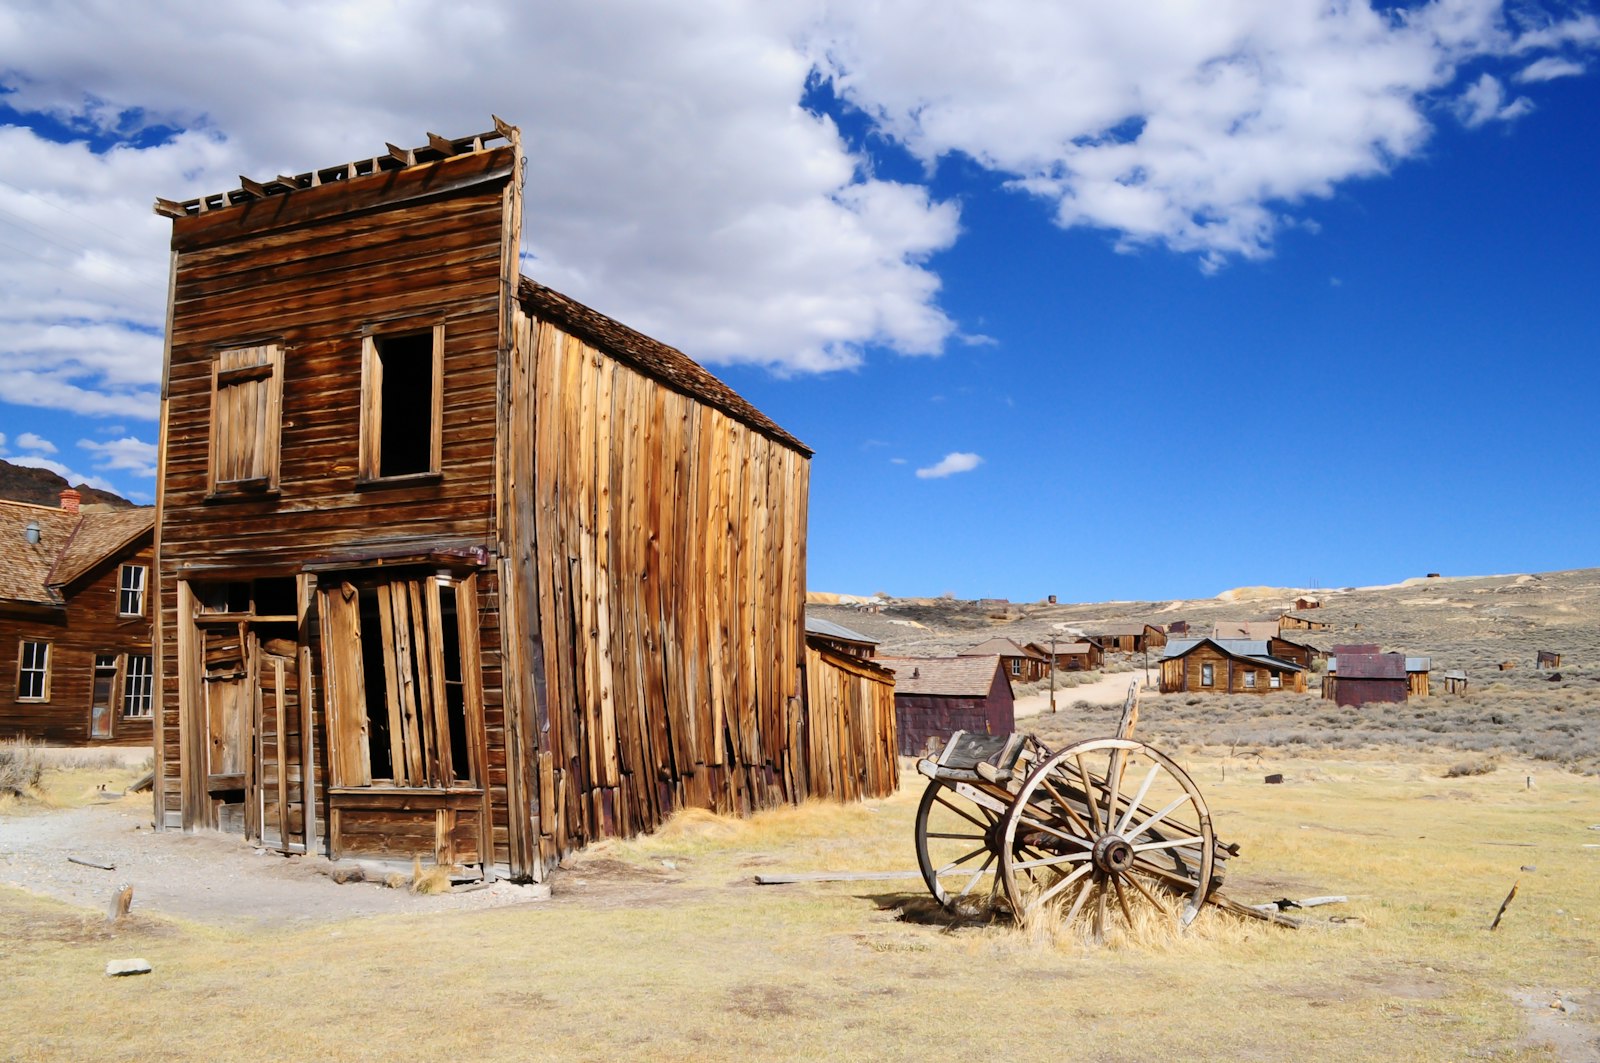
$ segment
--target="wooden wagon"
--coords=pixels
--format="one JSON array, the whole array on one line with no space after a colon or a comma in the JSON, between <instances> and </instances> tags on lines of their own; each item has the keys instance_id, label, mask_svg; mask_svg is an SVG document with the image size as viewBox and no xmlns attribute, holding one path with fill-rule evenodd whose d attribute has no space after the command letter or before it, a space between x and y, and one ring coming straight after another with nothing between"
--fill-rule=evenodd
<instances>
[{"instance_id":1,"label":"wooden wagon","mask_svg":"<svg viewBox=\"0 0 1600 1063\"><path fill-rule=\"evenodd\" d=\"M1094 936L1102 940L1110 920L1137 926L1136 910L1146 901L1154 912L1188 926L1208 903L1248 916L1294 925L1292 920L1232 902L1219 892L1227 859L1239 849L1216 838L1207 804L1191 777L1169 756L1132 737L1137 718L1136 687L1130 689L1116 737L1080 740L1054 751L1031 735L988 736L956 732L938 755L921 759L917 769L930 779L918 808L915 830L919 867L930 893L949 910L1002 894L1020 924L1059 911L1068 924L1086 910L1092 913Z\"/></svg>"}]
</instances>

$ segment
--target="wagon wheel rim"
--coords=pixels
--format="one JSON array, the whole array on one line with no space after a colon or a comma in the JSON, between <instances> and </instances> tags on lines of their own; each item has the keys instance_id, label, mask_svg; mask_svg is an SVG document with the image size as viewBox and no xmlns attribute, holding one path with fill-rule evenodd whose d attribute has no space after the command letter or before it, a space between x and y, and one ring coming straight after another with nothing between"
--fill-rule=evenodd
<instances>
[{"instance_id":1,"label":"wagon wheel rim","mask_svg":"<svg viewBox=\"0 0 1600 1063\"><path fill-rule=\"evenodd\" d=\"M953 912L963 900L989 899L998 889L998 846L1002 813L974 802L945 780L930 780L919 803L916 820L916 846L920 873L929 892L942 907Z\"/></svg>"},{"instance_id":2,"label":"wagon wheel rim","mask_svg":"<svg viewBox=\"0 0 1600 1063\"><path fill-rule=\"evenodd\" d=\"M1001 882L1018 921L1024 925L1050 908L1064 913L1068 923L1087 911L1096 940L1103 941L1108 926L1119 922L1130 928L1135 922L1134 901L1137 896L1185 927L1195 918L1212 888L1215 842L1208 807L1190 776L1171 758L1141 742L1128 739L1094 739L1069 746L1042 761L1023 782L1003 820L999 840Z\"/></svg>"}]
</instances>

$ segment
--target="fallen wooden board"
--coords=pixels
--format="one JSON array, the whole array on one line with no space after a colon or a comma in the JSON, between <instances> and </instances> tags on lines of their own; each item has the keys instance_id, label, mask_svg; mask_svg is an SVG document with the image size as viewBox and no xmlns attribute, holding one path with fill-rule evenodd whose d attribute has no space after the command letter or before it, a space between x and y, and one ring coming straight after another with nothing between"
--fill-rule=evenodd
<instances>
[{"instance_id":1,"label":"fallen wooden board","mask_svg":"<svg viewBox=\"0 0 1600 1063\"><path fill-rule=\"evenodd\" d=\"M1294 906L1301 908L1310 908L1329 904L1346 903L1348 899L1345 895L1329 895L1302 899L1294 902ZM1275 902L1264 903L1249 906L1259 911L1280 911L1279 905Z\"/></svg>"},{"instance_id":2,"label":"fallen wooden board","mask_svg":"<svg viewBox=\"0 0 1600 1063\"><path fill-rule=\"evenodd\" d=\"M910 879L921 877L921 872L917 870L903 871L861 872L817 872L774 875L755 874L754 879L756 885L778 885L811 882L831 882ZM959 870L946 873L951 874L963 873ZM964 873L971 875L971 869L966 869Z\"/></svg>"}]
</instances>

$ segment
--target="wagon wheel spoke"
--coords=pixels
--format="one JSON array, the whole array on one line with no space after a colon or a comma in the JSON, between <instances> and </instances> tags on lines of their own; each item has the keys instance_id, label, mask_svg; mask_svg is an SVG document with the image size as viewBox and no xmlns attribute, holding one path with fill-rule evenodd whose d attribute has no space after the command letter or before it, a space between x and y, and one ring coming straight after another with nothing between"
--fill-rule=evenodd
<instances>
[{"instance_id":1,"label":"wagon wheel spoke","mask_svg":"<svg viewBox=\"0 0 1600 1063\"><path fill-rule=\"evenodd\" d=\"M1160 811L1147 819L1135 830L1125 836L1131 842L1151 829L1163 820L1180 806L1190 799L1188 795L1181 795Z\"/></svg>"},{"instance_id":2,"label":"wagon wheel spoke","mask_svg":"<svg viewBox=\"0 0 1600 1063\"><path fill-rule=\"evenodd\" d=\"M1140 892L1151 905L1164 915L1171 915L1166 905L1142 882L1142 876L1137 867L1126 876L1129 883Z\"/></svg>"},{"instance_id":3,"label":"wagon wheel spoke","mask_svg":"<svg viewBox=\"0 0 1600 1063\"><path fill-rule=\"evenodd\" d=\"M1115 833L1126 835L1128 826L1136 812L1142 805L1145 798L1160 769L1159 763L1152 765L1150 769L1116 828Z\"/></svg>"},{"instance_id":4,"label":"wagon wheel spoke","mask_svg":"<svg viewBox=\"0 0 1600 1063\"><path fill-rule=\"evenodd\" d=\"M1126 897L1120 876L1113 876L1111 880L1117 900L1129 930L1132 931L1135 925L1134 915Z\"/></svg>"},{"instance_id":5,"label":"wagon wheel spoke","mask_svg":"<svg viewBox=\"0 0 1600 1063\"><path fill-rule=\"evenodd\" d=\"M936 795L935 801L957 815L969 821L982 830L986 830L998 819L997 815L980 806L974 806L987 817L987 821L980 820L961 808L952 803L941 795Z\"/></svg>"},{"instance_id":6,"label":"wagon wheel spoke","mask_svg":"<svg viewBox=\"0 0 1600 1063\"><path fill-rule=\"evenodd\" d=\"M1069 925L1075 920L1082 909L1089 894L1094 889L1094 883L1092 879L1085 880L1083 887L1078 893L1074 901L1063 920L1064 925Z\"/></svg>"},{"instance_id":7,"label":"wagon wheel spoke","mask_svg":"<svg viewBox=\"0 0 1600 1063\"><path fill-rule=\"evenodd\" d=\"M1093 930L1096 943L1103 943L1104 939L1105 923L1107 900L1106 896L1107 890L1105 883L1101 880L1097 891ZM1101 877L1097 875L1097 880Z\"/></svg>"},{"instance_id":8,"label":"wagon wheel spoke","mask_svg":"<svg viewBox=\"0 0 1600 1063\"><path fill-rule=\"evenodd\" d=\"M1066 876L1064 876L1048 888L1039 894L1026 906L1029 912L1037 911L1046 905L1074 882L1079 880L1094 870L1091 864L1085 864Z\"/></svg>"},{"instance_id":9,"label":"wagon wheel spoke","mask_svg":"<svg viewBox=\"0 0 1600 1063\"><path fill-rule=\"evenodd\" d=\"M1205 841L1200 836L1170 839L1157 842L1142 843L1133 846L1134 850L1138 853L1183 847L1196 846Z\"/></svg>"},{"instance_id":10,"label":"wagon wheel spoke","mask_svg":"<svg viewBox=\"0 0 1600 1063\"><path fill-rule=\"evenodd\" d=\"M1078 772L1083 784L1092 832L1097 835L1101 829L1097 807L1094 797L1095 791L1090 779L1090 775L1083 762L1082 756L1078 755L1075 759Z\"/></svg>"},{"instance_id":11,"label":"wagon wheel spoke","mask_svg":"<svg viewBox=\"0 0 1600 1063\"><path fill-rule=\"evenodd\" d=\"M1042 788L1047 791L1081 837L1087 838L1092 837L1094 833L1073 808L1073 803L1059 793L1052 784L1050 778L1046 777L1040 780Z\"/></svg>"},{"instance_id":12,"label":"wagon wheel spoke","mask_svg":"<svg viewBox=\"0 0 1600 1063\"><path fill-rule=\"evenodd\" d=\"M1091 854L1088 850L1075 853L1067 854L1055 854L1042 857L1038 859L1020 861L1013 864L1014 868L1018 870L1028 870L1041 867L1052 867L1067 863L1080 863L1091 859Z\"/></svg>"},{"instance_id":13,"label":"wagon wheel spoke","mask_svg":"<svg viewBox=\"0 0 1600 1063\"><path fill-rule=\"evenodd\" d=\"M965 897L989 869L995 860L995 854L986 850L977 850L988 853L983 863L976 872L969 878L967 882L955 896L960 897Z\"/></svg>"},{"instance_id":14,"label":"wagon wheel spoke","mask_svg":"<svg viewBox=\"0 0 1600 1063\"><path fill-rule=\"evenodd\" d=\"M916 839L919 868L925 885L937 902L949 910L959 901L980 893L982 880L986 874L998 882L998 855L994 847L1000 824L1000 814L973 801L946 780L931 780L919 803L916 822ZM947 874L954 876L948 889L940 879Z\"/></svg>"}]
</instances>

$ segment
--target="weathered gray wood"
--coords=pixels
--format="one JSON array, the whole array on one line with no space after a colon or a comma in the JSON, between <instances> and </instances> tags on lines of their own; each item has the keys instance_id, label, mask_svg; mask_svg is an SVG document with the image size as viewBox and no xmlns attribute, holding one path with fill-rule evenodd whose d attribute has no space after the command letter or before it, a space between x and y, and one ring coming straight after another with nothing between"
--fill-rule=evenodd
<instances>
[{"instance_id":1,"label":"weathered gray wood","mask_svg":"<svg viewBox=\"0 0 1600 1063\"><path fill-rule=\"evenodd\" d=\"M79 865L108 871L115 870L115 865L81 858L69 855L67 858L68 862Z\"/></svg>"}]
</instances>

